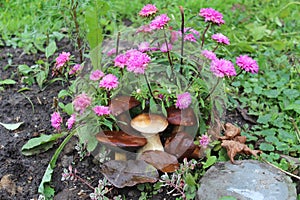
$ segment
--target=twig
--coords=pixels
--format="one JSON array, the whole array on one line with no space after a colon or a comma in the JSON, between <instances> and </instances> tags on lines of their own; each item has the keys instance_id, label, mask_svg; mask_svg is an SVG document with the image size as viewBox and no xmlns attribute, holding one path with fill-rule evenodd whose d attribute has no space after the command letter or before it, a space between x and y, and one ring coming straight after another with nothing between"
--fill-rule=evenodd
<instances>
[{"instance_id":1,"label":"twig","mask_svg":"<svg viewBox=\"0 0 300 200\"><path fill-rule=\"evenodd\" d=\"M205 35L207 31L210 26L210 23L208 23L205 30L204 31L202 35L202 37L201 50L203 48L205 37Z\"/></svg>"},{"instance_id":2,"label":"twig","mask_svg":"<svg viewBox=\"0 0 300 200\"><path fill-rule=\"evenodd\" d=\"M262 159L264 162L274 167L284 173L297 179L300 180L300 177L291 173L284 170L271 163L264 159Z\"/></svg>"},{"instance_id":3,"label":"twig","mask_svg":"<svg viewBox=\"0 0 300 200\"><path fill-rule=\"evenodd\" d=\"M220 81L220 77L219 79L218 77L217 82L214 86L210 92L203 100L204 101L209 97L210 97L213 92L214 92Z\"/></svg>"}]
</instances>

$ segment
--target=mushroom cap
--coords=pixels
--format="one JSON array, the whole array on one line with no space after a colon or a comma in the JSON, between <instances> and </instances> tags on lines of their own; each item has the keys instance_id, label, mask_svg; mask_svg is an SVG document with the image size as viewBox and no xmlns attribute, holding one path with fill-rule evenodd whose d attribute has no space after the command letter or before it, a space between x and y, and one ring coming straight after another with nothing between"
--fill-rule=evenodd
<instances>
[{"instance_id":1,"label":"mushroom cap","mask_svg":"<svg viewBox=\"0 0 300 200\"><path fill-rule=\"evenodd\" d=\"M197 123L196 117L194 112L192 108L180 109L174 107L174 106L167 108L167 119L169 123L174 125L191 126L196 125Z\"/></svg>"},{"instance_id":2,"label":"mushroom cap","mask_svg":"<svg viewBox=\"0 0 300 200\"><path fill-rule=\"evenodd\" d=\"M114 147L127 148L138 148L144 146L147 142L146 138L142 137L139 137L134 135L130 135L122 131L104 131L97 134L96 135L96 139L100 142Z\"/></svg>"},{"instance_id":3,"label":"mushroom cap","mask_svg":"<svg viewBox=\"0 0 300 200\"><path fill-rule=\"evenodd\" d=\"M138 106L141 103L133 97L129 96L120 96L113 98L110 102L109 106L110 112L111 110L112 115L117 116L122 113L129 110L134 107Z\"/></svg>"},{"instance_id":4,"label":"mushroom cap","mask_svg":"<svg viewBox=\"0 0 300 200\"><path fill-rule=\"evenodd\" d=\"M138 131L142 133L151 134L156 134L163 131L167 128L168 124L168 122L166 118L162 116L157 114L143 113L142 113L131 120L131 126Z\"/></svg>"}]
</instances>

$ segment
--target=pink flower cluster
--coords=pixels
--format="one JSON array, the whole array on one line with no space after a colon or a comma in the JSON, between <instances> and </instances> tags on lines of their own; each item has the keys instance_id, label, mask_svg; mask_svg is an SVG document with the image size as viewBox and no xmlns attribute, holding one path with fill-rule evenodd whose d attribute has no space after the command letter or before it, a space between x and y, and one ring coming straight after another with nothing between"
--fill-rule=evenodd
<instances>
[{"instance_id":1,"label":"pink flower cluster","mask_svg":"<svg viewBox=\"0 0 300 200\"><path fill-rule=\"evenodd\" d=\"M115 59L114 61L116 66L123 68L126 66L127 66L127 70L136 74L144 74L146 68L151 60L151 58L146 54L134 49L130 49L132 50L129 50L123 54L119 54Z\"/></svg>"},{"instance_id":2,"label":"pink flower cluster","mask_svg":"<svg viewBox=\"0 0 300 200\"><path fill-rule=\"evenodd\" d=\"M65 65L65 63L69 61L70 59L70 55L72 55L68 52L63 52L56 58L56 62L55 65L56 69L59 69Z\"/></svg>"},{"instance_id":3,"label":"pink flower cluster","mask_svg":"<svg viewBox=\"0 0 300 200\"><path fill-rule=\"evenodd\" d=\"M111 74L108 74L104 76L100 82L99 85L100 88L104 88L108 90L114 89L114 88L118 87L119 81L118 83L118 79L115 75Z\"/></svg>"},{"instance_id":4,"label":"pink flower cluster","mask_svg":"<svg viewBox=\"0 0 300 200\"><path fill-rule=\"evenodd\" d=\"M153 29L162 29L170 20L170 19L166 14L162 14L158 16L155 19L150 22L150 28Z\"/></svg>"},{"instance_id":5,"label":"pink flower cluster","mask_svg":"<svg viewBox=\"0 0 300 200\"><path fill-rule=\"evenodd\" d=\"M69 72L69 75L72 75L78 73L81 69L82 71L83 66L82 68L82 65L78 64L75 64L71 69Z\"/></svg>"},{"instance_id":6,"label":"pink flower cluster","mask_svg":"<svg viewBox=\"0 0 300 200\"><path fill-rule=\"evenodd\" d=\"M184 37L184 41L196 42L197 40L200 36L199 32L194 29L190 28L184 28L184 33L185 33ZM181 32L180 33L181 35Z\"/></svg>"},{"instance_id":7,"label":"pink flower cluster","mask_svg":"<svg viewBox=\"0 0 300 200\"><path fill-rule=\"evenodd\" d=\"M114 48L112 49L107 52L107 56L109 56L109 57L115 54L116 54L116 48Z\"/></svg>"},{"instance_id":8,"label":"pink flower cluster","mask_svg":"<svg viewBox=\"0 0 300 200\"><path fill-rule=\"evenodd\" d=\"M232 76L236 76L236 72L234 66L232 62L224 59L214 59L216 60L212 60L211 64L210 69L214 74L215 76L220 77L228 76L228 77Z\"/></svg>"},{"instance_id":9,"label":"pink flower cluster","mask_svg":"<svg viewBox=\"0 0 300 200\"><path fill-rule=\"evenodd\" d=\"M182 94L178 94L177 96L177 100L175 105L177 107L175 108L183 109L188 108L192 101L192 99L190 93L186 92Z\"/></svg>"},{"instance_id":10,"label":"pink flower cluster","mask_svg":"<svg viewBox=\"0 0 300 200\"><path fill-rule=\"evenodd\" d=\"M250 57L246 55L240 55L240 56L236 58L236 64L242 69L248 72L251 72L253 74L258 73L259 68L257 62Z\"/></svg>"},{"instance_id":11,"label":"pink flower cluster","mask_svg":"<svg viewBox=\"0 0 300 200\"><path fill-rule=\"evenodd\" d=\"M107 115L111 114L110 113L109 107L105 106L95 106L93 109L94 113L99 116Z\"/></svg>"},{"instance_id":12,"label":"pink flower cluster","mask_svg":"<svg viewBox=\"0 0 300 200\"><path fill-rule=\"evenodd\" d=\"M226 22L223 19L223 15L219 12L211 8L203 8L201 9L200 10L199 15L205 19L205 22L211 22L218 25L224 24Z\"/></svg>"},{"instance_id":13,"label":"pink flower cluster","mask_svg":"<svg viewBox=\"0 0 300 200\"><path fill-rule=\"evenodd\" d=\"M151 4L148 4L144 6L139 13L139 15L143 17L147 17L152 15L156 13L158 10L155 5Z\"/></svg>"},{"instance_id":14,"label":"pink flower cluster","mask_svg":"<svg viewBox=\"0 0 300 200\"><path fill-rule=\"evenodd\" d=\"M68 119L66 123L68 130L70 130L73 126L76 121L76 115L74 114L73 113L69 119Z\"/></svg>"},{"instance_id":15,"label":"pink flower cluster","mask_svg":"<svg viewBox=\"0 0 300 200\"><path fill-rule=\"evenodd\" d=\"M165 53L172 50L173 47L172 46L169 42L168 44L165 43L164 42L160 48L160 51L164 53Z\"/></svg>"},{"instance_id":16,"label":"pink flower cluster","mask_svg":"<svg viewBox=\"0 0 300 200\"><path fill-rule=\"evenodd\" d=\"M229 39L227 37L220 33L218 33L213 35L212 34L212 39L221 44L229 45L230 43Z\"/></svg>"},{"instance_id":17,"label":"pink flower cluster","mask_svg":"<svg viewBox=\"0 0 300 200\"><path fill-rule=\"evenodd\" d=\"M73 99L73 104L75 111L79 111L80 115L81 114L85 111L86 108L90 106L92 102L92 98L87 95L88 94L83 93L75 97L74 101Z\"/></svg>"},{"instance_id":18,"label":"pink flower cluster","mask_svg":"<svg viewBox=\"0 0 300 200\"><path fill-rule=\"evenodd\" d=\"M58 112L54 112L51 116L51 122L52 128L53 126L56 130L60 130L60 127L63 120L62 119L62 118Z\"/></svg>"},{"instance_id":19,"label":"pink flower cluster","mask_svg":"<svg viewBox=\"0 0 300 200\"><path fill-rule=\"evenodd\" d=\"M96 70L92 71L89 78L91 79L89 80L96 81L100 80L100 77L101 79L104 75L104 73L100 70Z\"/></svg>"},{"instance_id":20,"label":"pink flower cluster","mask_svg":"<svg viewBox=\"0 0 300 200\"><path fill-rule=\"evenodd\" d=\"M203 56L212 61L213 60L217 59L217 57L215 53L211 51L207 50L203 50L201 53Z\"/></svg>"},{"instance_id":21,"label":"pink flower cluster","mask_svg":"<svg viewBox=\"0 0 300 200\"><path fill-rule=\"evenodd\" d=\"M138 45L138 49L139 51L144 53L145 52L149 51L150 50L150 46L149 42L143 42Z\"/></svg>"},{"instance_id":22,"label":"pink flower cluster","mask_svg":"<svg viewBox=\"0 0 300 200\"><path fill-rule=\"evenodd\" d=\"M202 135L200 138L199 142L202 147L206 148L209 144L210 140L209 136L206 135Z\"/></svg>"}]
</instances>

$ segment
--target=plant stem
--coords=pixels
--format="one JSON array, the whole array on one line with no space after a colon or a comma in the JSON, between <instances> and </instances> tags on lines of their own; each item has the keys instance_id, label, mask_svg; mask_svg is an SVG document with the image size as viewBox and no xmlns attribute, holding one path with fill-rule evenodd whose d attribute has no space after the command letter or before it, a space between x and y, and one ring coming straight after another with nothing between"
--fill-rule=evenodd
<instances>
[{"instance_id":1,"label":"plant stem","mask_svg":"<svg viewBox=\"0 0 300 200\"><path fill-rule=\"evenodd\" d=\"M211 96L212 92L213 93L220 82L220 77L219 79L218 77L217 82L212 89L209 94L205 97L203 101L207 100L207 98Z\"/></svg>"},{"instance_id":2,"label":"plant stem","mask_svg":"<svg viewBox=\"0 0 300 200\"><path fill-rule=\"evenodd\" d=\"M290 120L291 120L294 127L296 131L296 135L299 142L300 144L300 131L293 118L290 118Z\"/></svg>"},{"instance_id":3,"label":"plant stem","mask_svg":"<svg viewBox=\"0 0 300 200\"><path fill-rule=\"evenodd\" d=\"M236 77L240 75L243 71L242 69L239 73L230 80L229 85L231 86Z\"/></svg>"},{"instance_id":4,"label":"plant stem","mask_svg":"<svg viewBox=\"0 0 300 200\"><path fill-rule=\"evenodd\" d=\"M173 64L171 59L169 47L168 48L167 36L164 28L164 37L166 45L167 50L167 54L170 65L172 68L172 74L173 72Z\"/></svg>"},{"instance_id":5,"label":"plant stem","mask_svg":"<svg viewBox=\"0 0 300 200\"><path fill-rule=\"evenodd\" d=\"M207 31L210 26L210 23L208 23L202 35L202 39L201 48L202 50L203 48L205 37L205 35Z\"/></svg>"},{"instance_id":6,"label":"plant stem","mask_svg":"<svg viewBox=\"0 0 300 200\"><path fill-rule=\"evenodd\" d=\"M181 14L181 32L182 36L181 41L181 56L180 61L181 67L183 64L184 48L184 11L182 6L179 7ZM180 69L181 71L181 75L182 73L182 68Z\"/></svg>"},{"instance_id":7,"label":"plant stem","mask_svg":"<svg viewBox=\"0 0 300 200\"><path fill-rule=\"evenodd\" d=\"M117 56L119 52L119 48L120 36L121 34L122 33L118 32L116 46L116 56Z\"/></svg>"},{"instance_id":8,"label":"plant stem","mask_svg":"<svg viewBox=\"0 0 300 200\"><path fill-rule=\"evenodd\" d=\"M214 52L218 49L219 45L218 43L217 45L213 50L212 52Z\"/></svg>"},{"instance_id":9,"label":"plant stem","mask_svg":"<svg viewBox=\"0 0 300 200\"><path fill-rule=\"evenodd\" d=\"M157 105L158 103L156 99L153 94L152 90L147 77L146 73L144 73L144 75L147 85L148 88L150 93L154 100Z\"/></svg>"},{"instance_id":10,"label":"plant stem","mask_svg":"<svg viewBox=\"0 0 300 200\"><path fill-rule=\"evenodd\" d=\"M96 189L92 186L86 181L82 178L76 174L74 173L75 178L79 179L79 180L85 184L91 189L94 191Z\"/></svg>"},{"instance_id":11,"label":"plant stem","mask_svg":"<svg viewBox=\"0 0 300 200\"><path fill-rule=\"evenodd\" d=\"M72 0L72 17L75 24L75 28L77 37L77 44L79 49L80 59L80 63L84 62L83 61L83 55L81 41L80 37L79 26L77 18L77 14L76 10L78 6L78 2L75 3L75 6L74 4L74 0Z\"/></svg>"}]
</instances>

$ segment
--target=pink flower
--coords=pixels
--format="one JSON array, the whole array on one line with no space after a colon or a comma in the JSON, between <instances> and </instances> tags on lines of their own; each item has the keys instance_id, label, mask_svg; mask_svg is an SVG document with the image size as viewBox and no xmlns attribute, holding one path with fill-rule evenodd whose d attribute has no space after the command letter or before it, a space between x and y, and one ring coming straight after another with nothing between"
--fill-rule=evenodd
<instances>
[{"instance_id":1,"label":"pink flower","mask_svg":"<svg viewBox=\"0 0 300 200\"><path fill-rule=\"evenodd\" d=\"M72 129L73 126L76 120L76 115L74 114L73 113L69 119L68 119L66 123L68 130Z\"/></svg>"},{"instance_id":2,"label":"pink flower","mask_svg":"<svg viewBox=\"0 0 300 200\"><path fill-rule=\"evenodd\" d=\"M56 65L55 63L56 69L60 69L61 67L65 65L65 63L69 61L70 60L70 56L71 54L69 52L65 53L67 52L62 52L56 59Z\"/></svg>"},{"instance_id":3,"label":"pink flower","mask_svg":"<svg viewBox=\"0 0 300 200\"><path fill-rule=\"evenodd\" d=\"M207 50L203 50L201 54L208 59L212 61L213 60L217 59L217 57L215 53L211 51Z\"/></svg>"},{"instance_id":4,"label":"pink flower","mask_svg":"<svg viewBox=\"0 0 300 200\"><path fill-rule=\"evenodd\" d=\"M82 69L82 66L79 64L75 64L71 69L69 72L69 75L75 74Z\"/></svg>"},{"instance_id":5,"label":"pink flower","mask_svg":"<svg viewBox=\"0 0 300 200\"><path fill-rule=\"evenodd\" d=\"M115 75L111 74L106 74L108 75L105 75L102 79L99 84L99 87L104 88L108 90L110 90L117 87L119 83L118 80L118 79Z\"/></svg>"},{"instance_id":6,"label":"pink flower","mask_svg":"<svg viewBox=\"0 0 300 200\"><path fill-rule=\"evenodd\" d=\"M116 48L114 48L112 49L107 52L107 56L109 56L109 57L115 54L116 54Z\"/></svg>"},{"instance_id":7,"label":"pink flower","mask_svg":"<svg viewBox=\"0 0 300 200\"><path fill-rule=\"evenodd\" d=\"M89 78L90 78L90 80L96 81L103 77L104 75L104 73L100 70L96 70L92 71Z\"/></svg>"},{"instance_id":8,"label":"pink flower","mask_svg":"<svg viewBox=\"0 0 300 200\"><path fill-rule=\"evenodd\" d=\"M250 57L246 55L240 55L240 56L236 58L236 64L242 69L248 72L254 73L252 74L258 73L259 68L257 62Z\"/></svg>"},{"instance_id":9,"label":"pink flower","mask_svg":"<svg viewBox=\"0 0 300 200\"><path fill-rule=\"evenodd\" d=\"M151 29L162 29L170 20L170 19L166 14L162 14L158 16L153 20L151 21L150 26Z\"/></svg>"},{"instance_id":10,"label":"pink flower","mask_svg":"<svg viewBox=\"0 0 300 200\"><path fill-rule=\"evenodd\" d=\"M136 32L137 33L141 33L139 32L146 33L150 33L154 30L149 26L151 25L142 25L144 26L139 27Z\"/></svg>"},{"instance_id":11,"label":"pink flower","mask_svg":"<svg viewBox=\"0 0 300 200\"><path fill-rule=\"evenodd\" d=\"M196 41L200 36L199 32L191 28L184 28L184 33L185 33L184 37L184 41L196 42Z\"/></svg>"},{"instance_id":12,"label":"pink flower","mask_svg":"<svg viewBox=\"0 0 300 200\"><path fill-rule=\"evenodd\" d=\"M85 110L86 108L90 106L92 102L92 98L87 95L84 93L81 94L75 97L74 101L73 102L74 107L75 111L79 111L81 115Z\"/></svg>"},{"instance_id":13,"label":"pink flower","mask_svg":"<svg viewBox=\"0 0 300 200\"><path fill-rule=\"evenodd\" d=\"M110 113L109 107L105 106L95 106L93 109L93 110L95 113L95 114L99 116L111 114Z\"/></svg>"},{"instance_id":14,"label":"pink flower","mask_svg":"<svg viewBox=\"0 0 300 200\"><path fill-rule=\"evenodd\" d=\"M146 54L134 49L130 50L129 49L126 53L126 55L128 59L126 63L127 67L127 70L136 74L144 74L146 67L147 69L148 64L151 60L151 58Z\"/></svg>"},{"instance_id":15,"label":"pink flower","mask_svg":"<svg viewBox=\"0 0 300 200\"><path fill-rule=\"evenodd\" d=\"M215 76L219 77L230 76L236 76L236 72L234 66L232 62L224 59L214 59L216 60L212 60L210 69L215 75Z\"/></svg>"},{"instance_id":16,"label":"pink flower","mask_svg":"<svg viewBox=\"0 0 300 200\"><path fill-rule=\"evenodd\" d=\"M165 53L172 50L172 46L169 42L168 45L165 43L164 42L160 48L160 51L164 53Z\"/></svg>"},{"instance_id":17,"label":"pink flower","mask_svg":"<svg viewBox=\"0 0 300 200\"><path fill-rule=\"evenodd\" d=\"M188 108L192 101L190 93L186 92L182 94L178 94L177 97L176 106L175 104L176 108L183 109Z\"/></svg>"},{"instance_id":18,"label":"pink flower","mask_svg":"<svg viewBox=\"0 0 300 200\"><path fill-rule=\"evenodd\" d=\"M113 65L120 67L120 68L124 68L124 66L125 66L128 59L128 57L124 54L120 54L115 58L114 62L116 63Z\"/></svg>"},{"instance_id":19,"label":"pink flower","mask_svg":"<svg viewBox=\"0 0 300 200\"><path fill-rule=\"evenodd\" d=\"M200 9L199 15L205 19L205 22L210 22L214 23L218 25L224 24L226 22L223 19L223 15L219 12L211 8L204 8Z\"/></svg>"},{"instance_id":20,"label":"pink flower","mask_svg":"<svg viewBox=\"0 0 300 200\"><path fill-rule=\"evenodd\" d=\"M156 13L158 10L155 5L150 4L146 4L148 5L145 5L139 13L139 15L143 17L147 17Z\"/></svg>"},{"instance_id":21,"label":"pink flower","mask_svg":"<svg viewBox=\"0 0 300 200\"><path fill-rule=\"evenodd\" d=\"M52 127L53 127L57 130L61 129L60 128L60 126L63 120L62 119L59 113L58 112L54 112L51 116L51 123Z\"/></svg>"},{"instance_id":22,"label":"pink flower","mask_svg":"<svg viewBox=\"0 0 300 200\"><path fill-rule=\"evenodd\" d=\"M213 35L212 34L212 39L218 42L219 43L223 44L228 45L230 44L229 39L227 37L220 33L218 33Z\"/></svg>"},{"instance_id":23,"label":"pink flower","mask_svg":"<svg viewBox=\"0 0 300 200\"><path fill-rule=\"evenodd\" d=\"M142 52L146 52L150 50L150 44L147 42L143 42L139 44L138 49L138 50Z\"/></svg>"},{"instance_id":24,"label":"pink flower","mask_svg":"<svg viewBox=\"0 0 300 200\"><path fill-rule=\"evenodd\" d=\"M200 142L200 145L205 148L207 147L210 141L210 138L206 135L202 135L199 142Z\"/></svg>"},{"instance_id":25,"label":"pink flower","mask_svg":"<svg viewBox=\"0 0 300 200\"><path fill-rule=\"evenodd\" d=\"M173 43L177 40L180 35L181 37L181 32L179 31L171 31L171 40L170 38L171 43Z\"/></svg>"}]
</instances>

